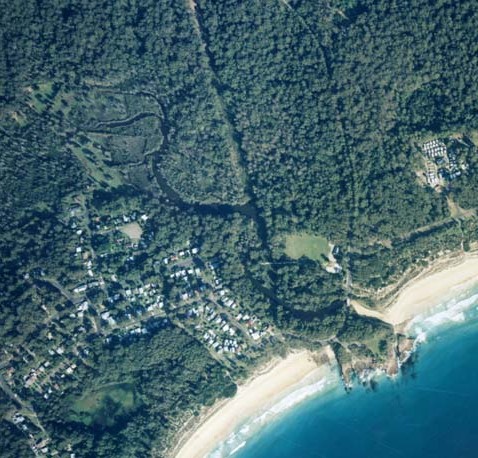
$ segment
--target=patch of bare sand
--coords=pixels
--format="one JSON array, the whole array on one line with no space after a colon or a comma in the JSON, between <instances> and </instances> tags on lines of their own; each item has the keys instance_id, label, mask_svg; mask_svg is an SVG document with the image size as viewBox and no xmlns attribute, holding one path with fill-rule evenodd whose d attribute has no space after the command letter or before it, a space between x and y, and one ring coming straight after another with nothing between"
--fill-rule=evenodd
<instances>
[{"instance_id":1,"label":"patch of bare sand","mask_svg":"<svg viewBox=\"0 0 478 458\"><path fill-rule=\"evenodd\" d=\"M449 263L443 263L437 270L433 268L406 284L399 293L396 300L385 310L372 310L355 301L351 301L351 304L359 314L378 318L395 326L402 324L416 316L427 312L447 298L456 295L459 291L467 289L478 283L478 258L477 253L463 255L459 259L451 258Z\"/></svg>"},{"instance_id":2,"label":"patch of bare sand","mask_svg":"<svg viewBox=\"0 0 478 458\"><path fill-rule=\"evenodd\" d=\"M319 380L327 375L330 368L328 364L318 365L316 356L307 350L288 355L285 359L276 360L266 372L260 373L238 388L236 395L231 399L221 402L206 416L202 420L197 428L186 433L177 446L178 451L173 450L173 457L178 458L204 458L220 443L226 439L240 424L282 398L305 380ZM334 355L328 348L322 356L327 361L333 361Z\"/></svg>"}]
</instances>

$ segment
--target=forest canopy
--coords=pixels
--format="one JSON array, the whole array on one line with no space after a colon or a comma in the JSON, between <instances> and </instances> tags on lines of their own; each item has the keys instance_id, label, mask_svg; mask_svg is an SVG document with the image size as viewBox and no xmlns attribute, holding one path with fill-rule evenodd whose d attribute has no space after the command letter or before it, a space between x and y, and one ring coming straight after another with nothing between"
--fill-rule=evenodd
<instances>
[{"instance_id":1,"label":"forest canopy","mask_svg":"<svg viewBox=\"0 0 478 458\"><path fill-rule=\"evenodd\" d=\"M2 222L0 280L0 393L2 401L2 456L32 456L36 453L98 457L164 456L181 425L221 398L230 397L253 368L275 355L299 346L315 349L331 343L339 361L361 355L379 363L395 352L397 337L390 325L357 315L349 302L356 299L373 308L379 306L378 292L393 291L404 276L417 273L444 253L469 251L477 248L478 132L478 11L473 0L251 0L140 1L50 0L34 2L0 0L0 217ZM439 145L444 156L427 154L426 145ZM137 236L129 237L126 228L134 226Z\"/></svg>"}]
</instances>

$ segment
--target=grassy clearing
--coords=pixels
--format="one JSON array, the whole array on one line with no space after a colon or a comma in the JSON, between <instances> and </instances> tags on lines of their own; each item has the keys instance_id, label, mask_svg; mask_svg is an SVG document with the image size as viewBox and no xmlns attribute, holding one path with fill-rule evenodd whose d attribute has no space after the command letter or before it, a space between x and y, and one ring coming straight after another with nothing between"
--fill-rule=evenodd
<instances>
[{"instance_id":1,"label":"grassy clearing","mask_svg":"<svg viewBox=\"0 0 478 458\"><path fill-rule=\"evenodd\" d=\"M27 91L30 93L29 100L29 106L39 114L43 113L47 108L52 99L53 95L53 82L44 82L33 86Z\"/></svg>"},{"instance_id":2,"label":"grassy clearing","mask_svg":"<svg viewBox=\"0 0 478 458\"><path fill-rule=\"evenodd\" d=\"M120 227L120 231L128 236L131 240L135 241L139 241L143 232L141 227L138 223L134 222L133 222Z\"/></svg>"},{"instance_id":3,"label":"grassy clearing","mask_svg":"<svg viewBox=\"0 0 478 458\"><path fill-rule=\"evenodd\" d=\"M324 261L328 260L331 250L329 243L324 237L315 235L303 234L292 234L285 237L285 254L292 259L298 259L304 256L310 259Z\"/></svg>"},{"instance_id":4,"label":"grassy clearing","mask_svg":"<svg viewBox=\"0 0 478 458\"><path fill-rule=\"evenodd\" d=\"M82 146L75 144L70 145L71 150L77 157L93 180L102 186L117 187L123 183L123 179L119 171L111 167L108 167L103 161L103 153L90 141Z\"/></svg>"},{"instance_id":5,"label":"grassy clearing","mask_svg":"<svg viewBox=\"0 0 478 458\"><path fill-rule=\"evenodd\" d=\"M447 197L447 202L450 212L451 217L454 218L470 218L476 216L476 209L464 209L460 207L457 203L453 201L451 197Z\"/></svg>"},{"instance_id":6,"label":"grassy clearing","mask_svg":"<svg viewBox=\"0 0 478 458\"><path fill-rule=\"evenodd\" d=\"M28 106L39 114L42 114L47 111L55 115L67 118L74 104L74 98L73 93L63 90L61 86L51 82L40 83L27 88L26 91L28 95L26 101Z\"/></svg>"},{"instance_id":7,"label":"grassy clearing","mask_svg":"<svg viewBox=\"0 0 478 458\"><path fill-rule=\"evenodd\" d=\"M472 130L469 135L471 140L472 141L474 145L478 147L478 130Z\"/></svg>"},{"instance_id":8,"label":"grassy clearing","mask_svg":"<svg viewBox=\"0 0 478 458\"><path fill-rule=\"evenodd\" d=\"M379 355L384 354L384 352L387 347L387 336L388 336L386 332L376 332L369 338L363 340L363 342L375 355Z\"/></svg>"},{"instance_id":9,"label":"grassy clearing","mask_svg":"<svg viewBox=\"0 0 478 458\"><path fill-rule=\"evenodd\" d=\"M50 96L52 92L54 83L51 81L46 82L37 84L38 88L37 92L42 95L45 96Z\"/></svg>"},{"instance_id":10,"label":"grassy clearing","mask_svg":"<svg viewBox=\"0 0 478 458\"><path fill-rule=\"evenodd\" d=\"M79 399L75 400L72 406L70 418L75 421L79 421L88 426L95 424L110 427L114 425L117 421L135 409L139 406L139 402L132 387L128 384L115 384L106 386L94 391L87 393Z\"/></svg>"}]
</instances>

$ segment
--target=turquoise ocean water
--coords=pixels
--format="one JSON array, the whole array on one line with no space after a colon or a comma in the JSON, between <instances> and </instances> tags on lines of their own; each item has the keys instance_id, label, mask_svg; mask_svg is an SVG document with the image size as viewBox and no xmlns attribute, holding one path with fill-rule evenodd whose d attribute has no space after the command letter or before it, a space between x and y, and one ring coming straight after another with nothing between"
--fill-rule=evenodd
<instances>
[{"instance_id":1,"label":"turquoise ocean water","mask_svg":"<svg viewBox=\"0 0 478 458\"><path fill-rule=\"evenodd\" d=\"M356 388L348 395L335 381L332 388L293 407L248 435L249 425L241 425L242 433L229 440L228 445L212 456L232 456L236 458L283 458L288 457L353 458L474 458L478 457L478 296L476 287L449 298L437 306L431 315L418 317L411 326L413 333L426 337L426 341L420 345L414 365L395 380L380 379L375 391Z\"/></svg>"}]
</instances>

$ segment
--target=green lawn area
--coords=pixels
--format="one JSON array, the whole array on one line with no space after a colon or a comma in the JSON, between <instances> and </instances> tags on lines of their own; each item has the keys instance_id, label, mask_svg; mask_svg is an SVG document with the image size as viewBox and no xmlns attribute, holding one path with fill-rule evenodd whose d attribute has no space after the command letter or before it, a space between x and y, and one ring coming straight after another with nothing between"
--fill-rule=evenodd
<instances>
[{"instance_id":1,"label":"green lawn area","mask_svg":"<svg viewBox=\"0 0 478 458\"><path fill-rule=\"evenodd\" d=\"M44 96L49 96L51 93L53 89L53 81L46 81L48 82L39 83L37 84L38 88L37 93L38 93Z\"/></svg>"},{"instance_id":2,"label":"green lawn area","mask_svg":"<svg viewBox=\"0 0 478 458\"><path fill-rule=\"evenodd\" d=\"M49 100L52 95L53 91L53 82L47 82L43 83L40 83L35 86L30 96L30 101L35 111L42 114L46 110Z\"/></svg>"},{"instance_id":3,"label":"green lawn area","mask_svg":"<svg viewBox=\"0 0 478 458\"><path fill-rule=\"evenodd\" d=\"M71 409L70 420L79 421L88 426L93 424L97 424L109 427L114 425L118 420L137 408L140 403L131 385L124 383L118 384L108 385L87 393L74 401Z\"/></svg>"},{"instance_id":4,"label":"green lawn area","mask_svg":"<svg viewBox=\"0 0 478 458\"><path fill-rule=\"evenodd\" d=\"M291 234L286 236L285 241L285 254L292 259L298 259L304 256L314 260L327 260L331 250L328 242L324 237L315 235L303 234Z\"/></svg>"},{"instance_id":5,"label":"green lawn area","mask_svg":"<svg viewBox=\"0 0 478 458\"><path fill-rule=\"evenodd\" d=\"M74 145L70 145L71 150L77 157L84 166L87 172L97 183L112 187L117 187L123 183L122 177L118 170L113 167L110 167L105 164L103 160L103 154L90 140L86 145L80 146Z\"/></svg>"},{"instance_id":6,"label":"green lawn area","mask_svg":"<svg viewBox=\"0 0 478 458\"><path fill-rule=\"evenodd\" d=\"M470 138L474 145L478 147L478 130L474 130L470 132Z\"/></svg>"}]
</instances>

